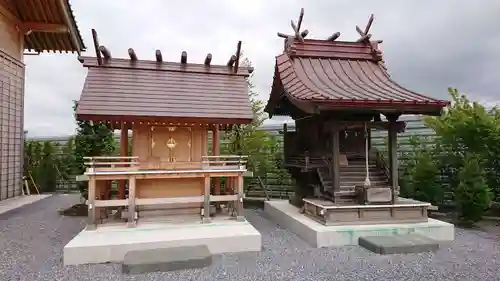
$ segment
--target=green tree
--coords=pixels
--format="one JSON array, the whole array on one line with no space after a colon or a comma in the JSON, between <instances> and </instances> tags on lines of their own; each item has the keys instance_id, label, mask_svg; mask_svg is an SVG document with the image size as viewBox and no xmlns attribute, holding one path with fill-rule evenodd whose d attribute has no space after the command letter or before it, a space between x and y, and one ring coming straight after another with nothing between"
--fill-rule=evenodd
<instances>
[{"instance_id":1,"label":"green tree","mask_svg":"<svg viewBox=\"0 0 500 281\"><path fill-rule=\"evenodd\" d=\"M116 144L114 139L113 132L105 123L99 122L95 123L91 121L81 120L76 119L76 110L79 103L75 100L73 108L75 113L75 117L77 125L77 133L74 140L74 159L75 163L74 170L76 174L83 174L86 168L84 164L84 157L112 155L115 149ZM85 198L87 198L88 182L79 182L78 184L80 191Z\"/></svg>"},{"instance_id":2,"label":"green tree","mask_svg":"<svg viewBox=\"0 0 500 281\"><path fill-rule=\"evenodd\" d=\"M481 158L480 162L485 172L486 182L489 187L494 188L495 197L499 198L500 192L500 114L496 108L488 110L483 106L478 103L470 101L465 95L461 95L457 89L448 89L453 102L439 117L430 117L425 120L429 127L435 130L437 137L437 146L439 150L440 160L439 166L441 167L442 173L449 181L452 189L457 187L459 183L459 179L458 175L464 158L467 153L472 153Z\"/></svg>"},{"instance_id":3,"label":"green tree","mask_svg":"<svg viewBox=\"0 0 500 281\"><path fill-rule=\"evenodd\" d=\"M490 192L484 178L484 174L481 163L480 156L471 153L467 153L463 160L462 167L459 173L459 184L455 191L455 196L459 221L466 225L471 225L480 220L485 210L489 207L490 199Z\"/></svg>"},{"instance_id":4,"label":"green tree","mask_svg":"<svg viewBox=\"0 0 500 281\"><path fill-rule=\"evenodd\" d=\"M53 192L56 190L57 180L57 172L56 167L57 163L56 158L56 146L53 142L49 141L42 142L42 153L39 164L37 176L36 183L39 187L41 192Z\"/></svg>"},{"instance_id":5,"label":"green tree","mask_svg":"<svg viewBox=\"0 0 500 281\"><path fill-rule=\"evenodd\" d=\"M67 184L68 182L73 180L76 174L75 169L75 155L74 150L75 138L70 136L67 141L61 148L61 155L59 159L58 172L60 179L63 183L63 184Z\"/></svg>"},{"instance_id":6,"label":"green tree","mask_svg":"<svg viewBox=\"0 0 500 281\"><path fill-rule=\"evenodd\" d=\"M245 155L249 156L247 165L248 169L258 173L259 167L262 171L268 169L268 156L262 152L268 150L269 146L274 145L272 141L268 136L267 132L256 129L262 125L266 118L266 116L263 111L264 107L264 102L257 99L257 94L254 89L254 86L251 80L252 76L248 78L249 96L252 107L253 119L251 123L245 125L233 126L233 129L226 133L225 138L229 141L228 152L232 154ZM242 60L241 66L251 66L251 62L246 58Z\"/></svg>"},{"instance_id":7,"label":"green tree","mask_svg":"<svg viewBox=\"0 0 500 281\"><path fill-rule=\"evenodd\" d=\"M403 197L407 197L422 201L431 203L435 205L440 205L443 197L443 189L440 180L440 172L435 155L434 147L428 145L429 139L417 136L413 136L409 138L410 150L405 156L405 160L403 164L403 171L402 180L400 180L401 190L401 194Z\"/></svg>"}]
</instances>

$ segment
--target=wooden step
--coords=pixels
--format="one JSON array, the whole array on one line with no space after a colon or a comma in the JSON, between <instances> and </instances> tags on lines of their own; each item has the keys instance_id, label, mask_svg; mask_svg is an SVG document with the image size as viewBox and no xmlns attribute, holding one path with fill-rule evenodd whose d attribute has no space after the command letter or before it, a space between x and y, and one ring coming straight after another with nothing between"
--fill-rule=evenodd
<instances>
[{"instance_id":1,"label":"wooden step","mask_svg":"<svg viewBox=\"0 0 500 281\"><path fill-rule=\"evenodd\" d=\"M355 176L347 176L342 174L340 177L340 181L363 181L366 179L365 175ZM383 175L379 175L375 176L371 174L370 173L369 179L372 181L387 181L387 178Z\"/></svg>"},{"instance_id":2,"label":"wooden step","mask_svg":"<svg viewBox=\"0 0 500 281\"><path fill-rule=\"evenodd\" d=\"M366 174L366 170L363 169L362 171L360 170L345 170L341 171L341 176L358 176L356 175L365 176ZM382 170L378 169L372 169L374 170L369 170L370 176L385 176L385 174Z\"/></svg>"}]
</instances>

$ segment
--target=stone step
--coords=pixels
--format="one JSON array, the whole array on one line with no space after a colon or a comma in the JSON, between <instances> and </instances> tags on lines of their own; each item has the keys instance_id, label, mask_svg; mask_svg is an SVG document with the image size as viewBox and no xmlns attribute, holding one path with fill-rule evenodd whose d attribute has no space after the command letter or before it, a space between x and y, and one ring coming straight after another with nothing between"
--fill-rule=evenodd
<instances>
[{"instance_id":1,"label":"stone step","mask_svg":"<svg viewBox=\"0 0 500 281\"><path fill-rule=\"evenodd\" d=\"M410 234L383 236L375 236L359 237L358 241L359 245L374 253L383 254L417 253L436 251L440 248L438 242L421 234L412 233Z\"/></svg>"},{"instance_id":2,"label":"stone step","mask_svg":"<svg viewBox=\"0 0 500 281\"><path fill-rule=\"evenodd\" d=\"M207 246L205 245L200 245L198 246L183 246L168 248L147 249L131 251L126 253L122 267L122 272L125 274L143 274L151 272L157 272L161 271L165 272L190 268L203 268L211 265L212 261L212 256Z\"/></svg>"}]
</instances>

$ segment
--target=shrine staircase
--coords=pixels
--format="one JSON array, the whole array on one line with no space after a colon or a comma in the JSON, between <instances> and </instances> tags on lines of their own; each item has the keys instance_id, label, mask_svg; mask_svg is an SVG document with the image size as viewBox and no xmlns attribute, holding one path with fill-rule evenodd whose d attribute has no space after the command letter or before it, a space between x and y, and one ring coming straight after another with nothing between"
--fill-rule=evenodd
<instances>
[{"instance_id":1,"label":"shrine staircase","mask_svg":"<svg viewBox=\"0 0 500 281\"><path fill-rule=\"evenodd\" d=\"M333 179L329 170L329 166L321 167L317 169L317 174L319 179L321 192L332 199L336 197L338 202L351 202L356 201L355 194L355 186L363 186L366 178L366 166L365 159L360 158L348 160L348 166L340 166L340 190L336 194L333 189ZM389 187L389 181L387 175L377 162L375 159L369 159L369 177L371 186L378 187Z\"/></svg>"}]
</instances>

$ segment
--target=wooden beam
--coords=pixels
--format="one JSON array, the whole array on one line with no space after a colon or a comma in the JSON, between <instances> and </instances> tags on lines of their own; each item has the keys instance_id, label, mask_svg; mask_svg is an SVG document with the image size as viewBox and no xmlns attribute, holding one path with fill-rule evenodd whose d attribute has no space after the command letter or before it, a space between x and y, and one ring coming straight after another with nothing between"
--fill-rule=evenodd
<instances>
[{"instance_id":1,"label":"wooden beam","mask_svg":"<svg viewBox=\"0 0 500 281\"><path fill-rule=\"evenodd\" d=\"M0 4L0 14L2 15L8 20L19 28L22 24L21 20L4 6L5 5Z\"/></svg>"},{"instance_id":2,"label":"wooden beam","mask_svg":"<svg viewBox=\"0 0 500 281\"><path fill-rule=\"evenodd\" d=\"M176 204L183 204L196 203L200 203L204 202L204 196L191 196L187 197L175 197L153 198L139 198L135 199L136 206L137 205L143 206L146 205L155 205Z\"/></svg>"},{"instance_id":3,"label":"wooden beam","mask_svg":"<svg viewBox=\"0 0 500 281\"><path fill-rule=\"evenodd\" d=\"M234 64L236 60L236 56L234 55L232 55L227 63L228 68L229 67L233 67Z\"/></svg>"},{"instance_id":4,"label":"wooden beam","mask_svg":"<svg viewBox=\"0 0 500 281\"><path fill-rule=\"evenodd\" d=\"M208 175L207 174L204 178L204 196L203 213L203 217L202 219L204 223L206 223L210 222L210 176Z\"/></svg>"},{"instance_id":5,"label":"wooden beam","mask_svg":"<svg viewBox=\"0 0 500 281\"><path fill-rule=\"evenodd\" d=\"M234 68L234 73L236 73L238 72L239 62L241 54L241 46L242 42L240 41L238 41L237 46L236 54L236 58Z\"/></svg>"},{"instance_id":6,"label":"wooden beam","mask_svg":"<svg viewBox=\"0 0 500 281\"><path fill-rule=\"evenodd\" d=\"M124 157L128 156L128 128L126 123L122 123L121 127L120 144L120 157ZM125 191L126 181L122 180L118 182L118 199L125 199ZM127 162L130 161L126 158L122 158L120 162Z\"/></svg>"},{"instance_id":7,"label":"wooden beam","mask_svg":"<svg viewBox=\"0 0 500 281\"><path fill-rule=\"evenodd\" d=\"M233 201L237 201L238 197L238 195L210 195L210 202L224 202Z\"/></svg>"},{"instance_id":8,"label":"wooden beam","mask_svg":"<svg viewBox=\"0 0 500 281\"><path fill-rule=\"evenodd\" d=\"M204 64L208 66L210 65L212 58L212 54L208 53L205 59Z\"/></svg>"},{"instance_id":9,"label":"wooden beam","mask_svg":"<svg viewBox=\"0 0 500 281\"><path fill-rule=\"evenodd\" d=\"M219 156L220 154L220 129L218 124L214 124L212 128L212 155L215 156ZM221 193L221 183L220 178L215 178L213 179L214 189L214 194L216 195L220 195ZM217 208L221 207L218 203Z\"/></svg>"},{"instance_id":10,"label":"wooden beam","mask_svg":"<svg viewBox=\"0 0 500 281\"><path fill-rule=\"evenodd\" d=\"M374 18L374 14L371 14L368 22L366 28L365 26L364 34L368 34L369 31L372 25Z\"/></svg>"},{"instance_id":11,"label":"wooden beam","mask_svg":"<svg viewBox=\"0 0 500 281\"><path fill-rule=\"evenodd\" d=\"M101 52L105 59L109 59L111 58L111 54L110 52L105 46L101 45L100 47L99 45L99 51Z\"/></svg>"},{"instance_id":12,"label":"wooden beam","mask_svg":"<svg viewBox=\"0 0 500 281\"><path fill-rule=\"evenodd\" d=\"M157 63L158 62L162 62L162 54L160 50L156 50L155 54L156 58Z\"/></svg>"},{"instance_id":13,"label":"wooden beam","mask_svg":"<svg viewBox=\"0 0 500 281\"><path fill-rule=\"evenodd\" d=\"M332 137L331 141L332 149L332 172L333 170L332 180L334 192L336 192L340 191L340 138L339 134L340 130L339 125L334 123L331 130L332 134L331 137ZM338 198L335 198L336 202Z\"/></svg>"},{"instance_id":14,"label":"wooden beam","mask_svg":"<svg viewBox=\"0 0 500 281\"><path fill-rule=\"evenodd\" d=\"M95 204L96 207L112 207L123 206L127 206L128 204L128 200L124 199L118 200L114 199L116 200L95 200L94 204Z\"/></svg>"},{"instance_id":15,"label":"wooden beam","mask_svg":"<svg viewBox=\"0 0 500 281\"><path fill-rule=\"evenodd\" d=\"M398 181L399 177L398 176L397 139L397 134L395 126L395 121L389 121L390 123L388 131L388 154L389 160L390 180L390 184L392 192L392 204L395 204L398 197L399 182Z\"/></svg>"},{"instance_id":16,"label":"wooden beam","mask_svg":"<svg viewBox=\"0 0 500 281\"><path fill-rule=\"evenodd\" d=\"M92 175L89 179L88 188L88 221L87 226L89 230L94 230L96 227L96 208L95 204L96 196L96 177Z\"/></svg>"},{"instance_id":17,"label":"wooden beam","mask_svg":"<svg viewBox=\"0 0 500 281\"><path fill-rule=\"evenodd\" d=\"M297 30L300 31L301 26L304 14L304 8L301 8L301 10L299 16L297 27Z\"/></svg>"},{"instance_id":18,"label":"wooden beam","mask_svg":"<svg viewBox=\"0 0 500 281\"><path fill-rule=\"evenodd\" d=\"M362 36L356 41L359 42L364 42L370 39L371 38L371 34L367 34Z\"/></svg>"},{"instance_id":19,"label":"wooden beam","mask_svg":"<svg viewBox=\"0 0 500 281\"><path fill-rule=\"evenodd\" d=\"M185 51L184 50L181 54L181 63L183 63L183 64L187 63L187 52Z\"/></svg>"},{"instance_id":20,"label":"wooden beam","mask_svg":"<svg viewBox=\"0 0 500 281\"><path fill-rule=\"evenodd\" d=\"M307 30L304 30L301 32L300 33L303 39L304 38L309 34L309 31L306 29Z\"/></svg>"},{"instance_id":21,"label":"wooden beam","mask_svg":"<svg viewBox=\"0 0 500 281\"><path fill-rule=\"evenodd\" d=\"M361 29L360 27L356 25L356 30L360 36L364 36L365 34Z\"/></svg>"},{"instance_id":22,"label":"wooden beam","mask_svg":"<svg viewBox=\"0 0 500 281\"><path fill-rule=\"evenodd\" d=\"M65 25L61 24L46 23L40 22L22 22L21 24L21 28L25 33L29 31L38 32L59 33L65 33L69 32L69 28Z\"/></svg>"},{"instance_id":23,"label":"wooden beam","mask_svg":"<svg viewBox=\"0 0 500 281\"><path fill-rule=\"evenodd\" d=\"M90 30L92 31L93 42L95 50L98 63L98 65L102 65L102 58L101 53L99 49L99 44L98 37L97 33L95 29Z\"/></svg>"},{"instance_id":24,"label":"wooden beam","mask_svg":"<svg viewBox=\"0 0 500 281\"><path fill-rule=\"evenodd\" d=\"M136 211L136 178L132 175L129 179L128 210L128 226L131 227L135 227L136 225L135 221L136 217L135 215Z\"/></svg>"},{"instance_id":25,"label":"wooden beam","mask_svg":"<svg viewBox=\"0 0 500 281\"><path fill-rule=\"evenodd\" d=\"M302 42L304 41L303 37L301 35L300 31L293 21L292 19L291 23L292 29L293 29L295 34L295 38Z\"/></svg>"},{"instance_id":26,"label":"wooden beam","mask_svg":"<svg viewBox=\"0 0 500 281\"><path fill-rule=\"evenodd\" d=\"M57 4L59 8L62 12L62 16L65 24L68 26L69 30L69 34L71 38L72 43L73 43L78 55L80 56L81 54L80 46L83 48L83 45L81 46L79 41L77 37L78 31L76 27L76 24L74 24L74 20L69 13L70 9L68 6L69 5L67 0L58 0Z\"/></svg>"},{"instance_id":27,"label":"wooden beam","mask_svg":"<svg viewBox=\"0 0 500 281\"><path fill-rule=\"evenodd\" d=\"M280 32L277 33L278 37L279 37L287 39L290 35L285 34Z\"/></svg>"},{"instance_id":28,"label":"wooden beam","mask_svg":"<svg viewBox=\"0 0 500 281\"><path fill-rule=\"evenodd\" d=\"M334 41L339 38L341 34L340 32L337 32L333 34L326 39L329 41Z\"/></svg>"},{"instance_id":29,"label":"wooden beam","mask_svg":"<svg viewBox=\"0 0 500 281\"><path fill-rule=\"evenodd\" d=\"M244 192L244 180L242 175L239 175L236 179L235 177L236 187L236 191L238 196L237 203L237 220L244 220L244 208L243 204Z\"/></svg>"},{"instance_id":30,"label":"wooden beam","mask_svg":"<svg viewBox=\"0 0 500 281\"><path fill-rule=\"evenodd\" d=\"M134 48L129 48L128 51L129 56L132 61L136 61L138 60L135 52L133 49Z\"/></svg>"}]
</instances>

